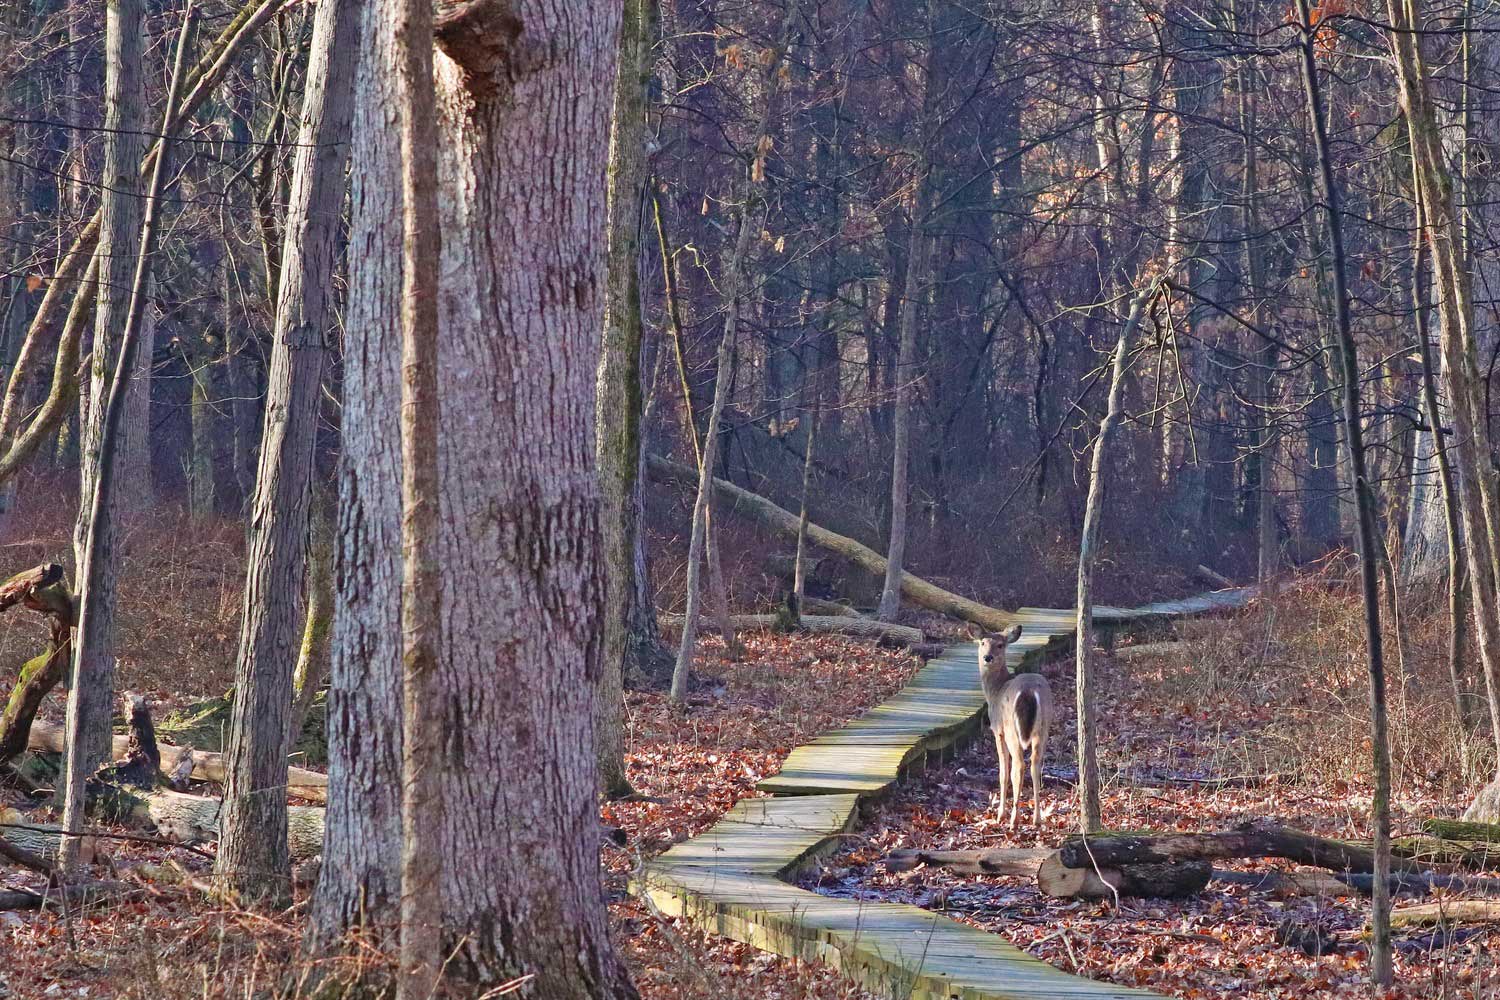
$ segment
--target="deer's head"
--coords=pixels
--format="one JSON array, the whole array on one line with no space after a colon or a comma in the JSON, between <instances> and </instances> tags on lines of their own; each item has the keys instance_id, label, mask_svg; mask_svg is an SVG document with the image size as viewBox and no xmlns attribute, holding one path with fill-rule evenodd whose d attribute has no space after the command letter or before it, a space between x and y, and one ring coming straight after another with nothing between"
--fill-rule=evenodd
<instances>
[{"instance_id":1,"label":"deer's head","mask_svg":"<svg viewBox=\"0 0 1500 1000\"><path fill-rule=\"evenodd\" d=\"M987 633L971 627L969 631L970 637L976 641L978 648L978 662L981 669L1005 666L1005 658L1008 645L1018 640L1022 633L1022 626L1018 624L1007 631L1000 633Z\"/></svg>"}]
</instances>

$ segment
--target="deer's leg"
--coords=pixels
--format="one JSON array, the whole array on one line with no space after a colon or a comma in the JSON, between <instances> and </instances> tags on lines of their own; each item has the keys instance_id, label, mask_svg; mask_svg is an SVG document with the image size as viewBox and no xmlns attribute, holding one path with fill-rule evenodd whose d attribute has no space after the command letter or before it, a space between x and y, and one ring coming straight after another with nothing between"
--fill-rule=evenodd
<instances>
[{"instance_id":1,"label":"deer's leg","mask_svg":"<svg viewBox=\"0 0 1500 1000\"><path fill-rule=\"evenodd\" d=\"M998 788L999 798L997 818L1003 818L1005 812L1007 800L1007 788L1010 772L1009 755L1002 729L997 727L993 731L998 761ZM1017 796L1020 788L1016 788Z\"/></svg>"},{"instance_id":2,"label":"deer's leg","mask_svg":"<svg viewBox=\"0 0 1500 1000\"><path fill-rule=\"evenodd\" d=\"M1040 831L1040 791L1042 780L1042 769L1045 744L1041 739L1032 743L1030 766L1032 785L1034 824Z\"/></svg>"},{"instance_id":3,"label":"deer's leg","mask_svg":"<svg viewBox=\"0 0 1500 1000\"><path fill-rule=\"evenodd\" d=\"M1013 791L1009 824L1009 828L1013 831L1016 826L1018 809L1024 784L1025 767L1024 748L1018 737L1010 744L1009 748L1011 771L1011 783Z\"/></svg>"}]
</instances>

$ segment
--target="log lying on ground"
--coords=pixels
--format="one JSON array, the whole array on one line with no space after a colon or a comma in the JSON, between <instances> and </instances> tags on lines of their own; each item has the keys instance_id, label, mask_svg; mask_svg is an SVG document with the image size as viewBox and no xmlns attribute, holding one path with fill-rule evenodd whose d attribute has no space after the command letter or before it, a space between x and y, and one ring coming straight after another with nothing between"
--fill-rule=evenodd
<instances>
[{"instance_id":1,"label":"log lying on ground","mask_svg":"<svg viewBox=\"0 0 1500 1000\"><path fill-rule=\"evenodd\" d=\"M969 621L993 632L1003 631L1013 623L1013 617L1007 613L945 590L910 573L903 573L902 594L918 606ZM732 504L734 511L790 538L796 538L800 517L767 499L716 477L713 482L720 497ZM858 565L876 578L884 578L887 560L868 546L809 522L806 537L813 544L830 551ZM697 472L691 468L652 453L647 460L648 472L657 482L695 487L698 480Z\"/></svg>"},{"instance_id":2,"label":"log lying on ground","mask_svg":"<svg viewBox=\"0 0 1500 1000\"><path fill-rule=\"evenodd\" d=\"M1434 818L1423 821L1421 828L1423 832L1437 838L1463 842L1479 842L1500 845L1500 825L1486 823Z\"/></svg>"},{"instance_id":3,"label":"log lying on ground","mask_svg":"<svg viewBox=\"0 0 1500 1000\"><path fill-rule=\"evenodd\" d=\"M1374 867L1374 853L1366 848L1281 827L1238 828L1220 833L1186 833L1140 836L1075 837L1065 842L1059 852L1061 863L1070 868L1117 867L1127 865L1213 859L1279 857L1309 866L1352 872L1372 872ZM1432 866L1410 859L1392 859L1392 871L1425 871Z\"/></svg>"},{"instance_id":4,"label":"log lying on ground","mask_svg":"<svg viewBox=\"0 0 1500 1000\"><path fill-rule=\"evenodd\" d=\"M895 641L904 645L917 645L925 642L925 634L919 629L878 621L873 619L838 616L800 615L800 629L807 632L830 633ZM773 626L777 616L766 614L743 614L730 616L735 629L767 629ZM680 614L663 614L658 617L664 626L681 628L684 619Z\"/></svg>"},{"instance_id":5,"label":"log lying on ground","mask_svg":"<svg viewBox=\"0 0 1500 1000\"><path fill-rule=\"evenodd\" d=\"M64 889L50 888L44 893L35 893L23 890L0 890L0 911L40 909L55 906L59 903L64 892L70 906L85 905L92 906L106 903L127 901L141 897L146 893L142 887L116 881L68 885Z\"/></svg>"},{"instance_id":6,"label":"log lying on ground","mask_svg":"<svg viewBox=\"0 0 1500 1000\"><path fill-rule=\"evenodd\" d=\"M960 874L979 875L1010 875L1033 877L1045 859L1056 852L1045 848L1029 849L993 848L977 850L952 850L942 851L915 849L898 850L887 855L883 860L889 871L908 871L922 864L950 869Z\"/></svg>"},{"instance_id":7,"label":"log lying on ground","mask_svg":"<svg viewBox=\"0 0 1500 1000\"><path fill-rule=\"evenodd\" d=\"M1458 923L1489 923L1500 922L1500 900L1450 900L1441 902L1427 903L1393 909L1391 913L1391 925L1396 928Z\"/></svg>"},{"instance_id":8,"label":"log lying on ground","mask_svg":"<svg viewBox=\"0 0 1500 1000\"><path fill-rule=\"evenodd\" d=\"M1072 868L1063 865L1058 854L1054 853L1042 861L1036 875L1038 888L1045 894L1059 898L1109 899L1117 896L1160 898L1181 898L1197 894L1206 887L1212 874L1212 866L1205 860L1192 860L1134 864L1120 867Z\"/></svg>"},{"instance_id":9,"label":"log lying on ground","mask_svg":"<svg viewBox=\"0 0 1500 1000\"><path fill-rule=\"evenodd\" d=\"M1148 643L1128 646L1115 646L1109 654L1116 660L1124 662L1155 656L1187 657L1201 651L1201 643L1191 642L1172 641Z\"/></svg>"},{"instance_id":10,"label":"log lying on ground","mask_svg":"<svg viewBox=\"0 0 1500 1000\"><path fill-rule=\"evenodd\" d=\"M144 826L149 823L162 837L185 844L194 844L217 839L222 800L162 789L130 797L126 805L131 814L122 818ZM289 844L293 861L302 861L322 853L325 809L313 806L291 806L289 810ZM38 824L6 827L1 830L11 841L45 857L55 857L61 836L61 827Z\"/></svg>"},{"instance_id":11,"label":"log lying on ground","mask_svg":"<svg viewBox=\"0 0 1500 1000\"><path fill-rule=\"evenodd\" d=\"M200 780L223 782L226 778L221 754L162 744L160 748L161 768L171 774L184 756L191 754L193 767L192 776ZM288 776L289 793L311 801L326 801L328 779L325 774L298 768L289 768ZM37 721L31 727L29 746L34 751L61 753L65 751L65 735L63 725ZM113 752L117 757L125 755L128 749L129 737L117 734L113 739Z\"/></svg>"},{"instance_id":12,"label":"log lying on ground","mask_svg":"<svg viewBox=\"0 0 1500 1000\"><path fill-rule=\"evenodd\" d=\"M810 614L837 617L860 618L866 617L853 607L833 600L828 600L812 597L803 597L802 602L802 609Z\"/></svg>"},{"instance_id":13,"label":"log lying on ground","mask_svg":"<svg viewBox=\"0 0 1500 1000\"><path fill-rule=\"evenodd\" d=\"M1162 870L1160 865L1101 868L1106 877L1101 879L1093 868L1067 868L1057 852L1046 849L993 848L973 850L897 850L883 858L889 871L908 871L920 865L942 867L963 875L1005 875L1037 878L1041 890L1052 895L1102 899L1114 895L1111 885L1120 896L1161 894L1165 890L1186 894L1201 876L1202 869ZM1242 872L1213 868L1207 881L1244 886L1253 890L1285 895L1342 897L1371 894L1374 876L1366 873L1339 873L1306 871ZM1392 874L1388 882L1392 895L1425 896L1438 889L1500 899L1500 879L1421 872Z\"/></svg>"}]
</instances>

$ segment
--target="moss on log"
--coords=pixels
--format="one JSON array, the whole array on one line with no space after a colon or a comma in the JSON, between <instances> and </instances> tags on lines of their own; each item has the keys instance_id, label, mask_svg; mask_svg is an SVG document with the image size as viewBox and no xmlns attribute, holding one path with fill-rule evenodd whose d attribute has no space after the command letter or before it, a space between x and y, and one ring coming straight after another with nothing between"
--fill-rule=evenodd
<instances>
[{"instance_id":1,"label":"moss on log","mask_svg":"<svg viewBox=\"0 0 1500 1000\"><path fill-rule=\"evenodd\" d=\"M1496 824L1458 820L1432 818L1424 821L1421 825L1422 831L1431 836L1445 840L1465 842L1480 842L1500 846L1500 824Z\"/></svg>"},{"instance_id":2,"label":"moss on log","mask_svg":"<svg viewBox=\"0 0 1500 1000\"><path fill-rule=\"evenodd\" d=\"M175 743L217 753L223 751L232 709L232 690L223 695L192 704L166 714L157 724L157 730ZM326 736L326 692L320 691L310 705L293 748L294 758L301 763L317 766L326 765L328 750Z\"/></svg>"}]
</instances>

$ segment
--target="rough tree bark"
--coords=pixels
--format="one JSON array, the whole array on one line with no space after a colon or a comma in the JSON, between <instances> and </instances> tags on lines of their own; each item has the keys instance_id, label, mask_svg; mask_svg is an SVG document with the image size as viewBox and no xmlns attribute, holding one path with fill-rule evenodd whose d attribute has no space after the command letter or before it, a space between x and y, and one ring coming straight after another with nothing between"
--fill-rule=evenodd
<instances>
[{"instance_id":1,"label":"rough tree bark","mask_svg":"<svg viewBox=\"0 0 1500 1000\"><path fill-rule=\"evenodd\" d=\"M441 842L445 943L455 973L488 985L529 974L535 996L635 997L635 992L610 943L598 875L597 773L591 722L602 631L594 397L602 323L606 153L620 14L618 5L592 0L524 0L511 4L442 4L437 19L438 184L443 235L438 307L442 408L438 455L442 526L438 549L444 617L439 673L448 754L463 763L444 772L440 787L446 805Z\"/></svg>"},{"instance_id":2,"label":"rough tree bark","mask_svg":"<svg viewBox=\"0 0 1500 1000\"><path fill-rule=\"evenodd\" d=\"M228 751L229 772L216 868L222 890L244 901L283 905L290 899L290 862L286 846L286 800L278 790L285 785L294 671L301 645L297 627L306 559L318 405L326 337L334 321L334 270L348 152L359 0L330 0L319 4L315 17L285 234L257 485L251 505L246 582Z\"/></svg>"},{"instance_id":3,"label":"rough tree bark","mask_svg":"<svg viewBox=\"0 0 1500 1000\"><path fill-rule=\"evenodd\" d=\"M385 948L392 946L398 922L401 827L401 541L400 318L402 305L399 262L403 243L399 148L388 137L400 96L389 69L394 60L390 10L361 2L351 150L351 266L346 319L338 522L334 540L336 574L328 704L329 785L324 860L310 905L307 947L314 955L330 955L352 946L347 936L362 932Z\"/></svg>"},{"instance_id":4,"label":"rough tree bark","mask_svg":"<svg viewBox=\"0 0 1500 1000\"><path fill-rule=\"evenodd\" d=\"M67 713L68 750L65 775L63 865L71 866L77 859L85 805L85 783L99 761L96 740L102 740L107 751L110 737L110 704L97 700L113 692L114 588L118 569L117 532L115 524L113 464L131 375L136 362L142 313L165 180L169 143L197 11L189 5L179 35L162 125L163 141L144 194L145 208L132 272L128 277L128 305L122 317L117 358L103 405L91 491L82 495L80 507L87 509L79 575L79 607L71 688ZM137 6L135 22L130 20L127 2L109 8L115 32L141 28ZM96 340L96 354L103 349Z\"/></svg>"},{"instance_id":5,"label":"rough tree bark","mask_svg":"<svg viewBox=\"0 0 1500 1000\"><path fill-rule=\"evenodd\" d=\"M438 307L441 241L438 200L436 106L433 59L433 10L430 0L398 0L394 73L403 97L399 110L404 232L402 259L402 554L403 698L401 916L397 1000L428 1000L435 995L443 968L442 877L446 865L440 840L446 814L444 781L454 760L445 759L444 690L439 674L443 603L439 555L439 480Z\"/></svg>"},{"instance_id":6,"label":"rough tree bark","mask_svg":"<svg viewBox=\"0 0 1500 1000\"><path fill-rule=\"evenodd\" d=\"M1135 295L1127 318L1121 327L1113 354L1113 367L1106 413L1094 445L1077 569L1076 669L1077 735L1079 769L1080 823L1085 834L1102 828L1099 773L1097 763L1095 714L1091 672L1093 653L1092 618L1092 587L1094 562L1096 558L1105 487L1106 460L1113 431L1120 418L1129 342L1160 285L1153 283Z\"/></svg>"}]
</instances>

